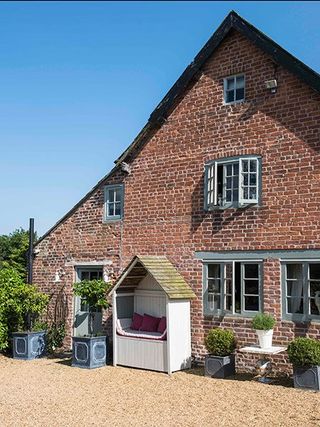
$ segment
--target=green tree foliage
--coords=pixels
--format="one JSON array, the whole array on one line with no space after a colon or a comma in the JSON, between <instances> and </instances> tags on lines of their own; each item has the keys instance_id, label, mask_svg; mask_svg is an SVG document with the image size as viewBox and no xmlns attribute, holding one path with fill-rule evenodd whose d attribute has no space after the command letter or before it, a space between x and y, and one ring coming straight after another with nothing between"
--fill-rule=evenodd
<instances>
[{"instance_id":1,"label":"green tree foliage","mask_svg":"<svg viewBox=\"0 0 320 427\"><path fill-rule=\"evenodd\" d=\"M90 336L93 332L94 311L99 308L104 309L108 308L109 304L107 298L107 294L111 287L111 283L100 280L83 280L74 284L74 291L75 295L80 296L88 304L89 308L89 314L90 318L89 320Z\"/></svg>"},{"instance_id":2,"label":"green tree foliage","mask_svg":"<svg viewBox=\"0 0 320 427\"><path fill-rule=\"evenodd\" d=\"M5 268L11 267L15 269L26 281L27 277L27 258L29 239L29 232L21 228L16 230L8 235L0 235L0 269ZM34 236L34 242L36 239L36 233Z\"/></svg>"},{"instance_id":3,"label":"green tree foliage","mask_svg":"<svg viewBox=\"0 0 320 427\"><path fill-rule=\"evenodd\" d=\"M13 331L26 330L30 326L28 321L29 317L33 321L42 314L48 303L49 297L37 290L36 286L25 283L19 272L12 268L2 268L0 271L0 351L9 347L11 334Z\"/></svg>"},{"instance_id":4,"label":"green tree foliage","mask_svg":"<svg viewBox=\"0 0 320 427\"><path fill-rule=\"evenodd\" d=\"M298 337L289 343L287 351L288 352L289 360L295 367L303 367L307 368L320 365L320 341L318 340L306 337Z\"/></svg>"}]
</instances>

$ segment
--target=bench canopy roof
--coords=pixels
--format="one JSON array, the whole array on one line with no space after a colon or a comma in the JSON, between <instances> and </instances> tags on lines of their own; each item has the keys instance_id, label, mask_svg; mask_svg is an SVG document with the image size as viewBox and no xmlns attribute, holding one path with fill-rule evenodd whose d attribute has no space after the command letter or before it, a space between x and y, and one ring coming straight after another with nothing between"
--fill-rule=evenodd
<instances>
[{"instance_id":1,"label":"bench canopy roof","mask_svg":"<svg viewBox=\"0 0 320 427\"><path fill-rule=\"evenodd\" d=\"M111 293L116 290L126 292L134 290L139 284L142 279L149 273L156 281L163 291L165 292L169 299L188 299L195 298L196 296L191 288L170 261L164 256L144 256L137 255L132 260L116 282L111 292Z\"/></svg>"}]
</instances>

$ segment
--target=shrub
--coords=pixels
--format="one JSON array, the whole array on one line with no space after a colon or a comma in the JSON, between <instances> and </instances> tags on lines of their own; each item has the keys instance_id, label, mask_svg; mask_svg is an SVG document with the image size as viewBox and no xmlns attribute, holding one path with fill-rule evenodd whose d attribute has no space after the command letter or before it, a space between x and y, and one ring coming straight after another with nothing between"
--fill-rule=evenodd
<instances>
[{"instance_id":1,"label":"shrub","mask_svg":"<svg viewBox=\"0 0 320 427\"><path fill-rule=\"evenodd\" d=\"M211 329L208 333L205 339L205 345L209 353L216 356L226 356L231 354L235 350L236 346L236 342L234 334L232 331L217 328L215 329Z\"/></svg>"},{"instance_id":2,"label":"shrub","mask_svg":"<svg viewBox=\"0 0 320 427\"><path fill-rule=\"evenodd\" d=\"M314 339L303 337L299 337L290 342L287 350L289 358L290 363L297 367L305 367L320 366L320 341Z\"/></svg>"},{"instance_id":3,"label":"shrub","mask_svg":"<svg viewBox=\"0 0 320 427\"><path fill-rule=\"evenodd\" d=\"M272 330L276 322L273 316L269 315L270 314L259 313L254 317L252 321L252 325L253 329L258 330Z\"/></svg>"},{"instance_id":4,"label":"shrub","mask_svg":"<svg viewBox=\"0 0 320 427\"><path fill-rule=\"evenodd\" d=\"M0 269L0 351L9 348L11 333L17 331L25 330L30 328L30 320L34 320L42 314L48 303L48 296L38 291L35 285L26 284L20 274L15 270L11 268Z\"/></svg>"},{"instance_id":5,"label":"shrub","mask_svg":"<svg viewBox=\"0 0 320 427\"><path fill-rule=\"evenodd\" d=\"M89 323L90 335L92 335L93 331L94 311L97 309L105 309L109 307L109 303L106 296L111 287L111 283L100 280L83 280L74 284L74 291L75 295L80 296L84 300L85 300L89 307Z\"/></svg>"}]
</instances>

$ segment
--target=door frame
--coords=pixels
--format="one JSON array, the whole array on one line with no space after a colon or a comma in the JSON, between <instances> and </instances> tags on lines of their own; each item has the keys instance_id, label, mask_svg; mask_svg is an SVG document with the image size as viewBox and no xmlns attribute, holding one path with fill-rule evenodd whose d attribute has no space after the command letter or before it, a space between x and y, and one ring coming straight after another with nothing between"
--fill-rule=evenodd
<instances>
[{"instance_id":1,"label":"door frame","mask_svg":"<svg viewBox=\"0 0 320 427\"><path fill-rule=\"evenodd\" d=\"M74 272L75 282L79 282L80 280L80 275L82 271L102 271L102 280L103 278L104 270L104 266L102 265L95 265L93 266L89 264L87 265L75 265L74 268ZM76 314L76 294L75 296L72 288L73 313L72 322L72 326L73 336L76 336L75 318Z\"/></svg>"}]
</instances>

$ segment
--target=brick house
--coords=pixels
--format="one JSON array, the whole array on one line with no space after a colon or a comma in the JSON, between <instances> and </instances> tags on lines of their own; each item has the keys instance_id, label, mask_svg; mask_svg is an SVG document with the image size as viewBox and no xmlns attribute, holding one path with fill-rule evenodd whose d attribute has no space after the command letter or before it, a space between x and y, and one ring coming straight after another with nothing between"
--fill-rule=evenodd
<instances>
[{"instance_id":1,"label":"brick house","mask_svg":"<svg viewBox=\"0 0 320 427\"><path fill-rule=\"evenodd\" d=\"M285 344L299 334L320 338L320 154L320 76L235 13L231 12L152 113L146 125L129 147L116 161L113 169L36 244L33 279L41 289L53 295L50 309L53 314L57 296L63 288L69 309L68 314L66 346L70 347L71 335L84 327L75 315L86 311L72 294L72 284L77 278L106 277L115 280L135 255L165 255L177 269L196 294L191 310L192 350L194 358L201 359L206 353L203 342L206 331L217 326L234 329L240 345L255 343L256 338L251 326L251 317L260 311L274 314L277 320L274 335L274 343ZM238 359L238 368L243 368L255 360L242 355ZM286 356L274 356L279 369L286 370ZM103 329L110 330L110 312L102 315Z\"/></svg>"}]
</instances>

